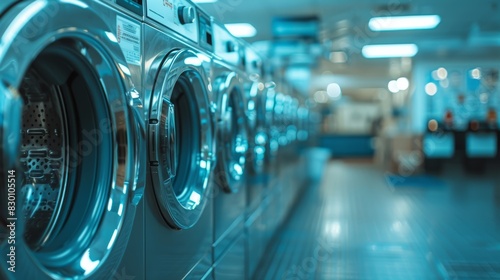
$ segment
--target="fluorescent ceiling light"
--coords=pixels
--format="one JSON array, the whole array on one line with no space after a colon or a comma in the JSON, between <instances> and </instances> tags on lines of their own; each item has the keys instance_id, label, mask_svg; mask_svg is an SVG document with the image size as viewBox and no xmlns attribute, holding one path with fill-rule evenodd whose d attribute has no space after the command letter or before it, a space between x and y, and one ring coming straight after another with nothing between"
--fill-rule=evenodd
<instances>
[{"instance_id":1,"label":"fluorescent ceiling light","mask_svg":"<svg viewBox=\"0 0 500 280\"><path fill-rule=\"evenodd\" d=\"M406 30L429 29L433 29L440 23L441 19L438 15L421 15L419 16L406 16L384 17L377 17L371 18L368 25L371 30L376 31L385 31Z\"/></svg>"},{"instance_id":2,"label":"fluorescent ceiling light","mask_svg":"<svg viewBox=\"0 0 500 280\"><path fill-rule=\"evenodd\" d=\"M214 3L218 1L216 0L192 0L192 2L197 3Z\"/></svg>"},{"instance_id":3,"label":"fluorescent ceiling light","mask_svg":"<svg viewBox=\"0 0 500 280\"><path fill-rule=\"evenodd\" d=\"M400 57L411 57L415 56L418 52L418 47L414 44L388 44L384 45L367 45L362 48L362 53L365 58L379 58Z\"/></svg>"},{"instance_id":4,"label":"fluorescent ceiling light","mask_svg":"<svg viewBox=\"0 0 500 280\"><path fill-rule=\"evenodd\" d=\"M232 24L225 24L225 26L233 36L240 37L254 37L257 33L257 29L256 31L255 27L248 23L234 23Z\"/></svg>"}]
</instances>

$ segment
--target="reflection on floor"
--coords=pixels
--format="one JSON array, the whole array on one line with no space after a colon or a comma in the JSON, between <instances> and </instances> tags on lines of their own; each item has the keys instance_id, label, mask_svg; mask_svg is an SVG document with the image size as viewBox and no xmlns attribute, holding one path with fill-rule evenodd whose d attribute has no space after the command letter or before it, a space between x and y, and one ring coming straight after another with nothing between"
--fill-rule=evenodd
<instances>
[{"instance_id":1,"label":"reflection on floor","mask_svg":"<svg viewBox=\"0 0 500 280\"><path fill-rule=\"evenodd\" d=\"M500 178L498 169L482 175L466 175L459 166L446 171L433 181L442 182L434 186L411 186L411 184L395 187L388 181L389 176L370 163L362 162L331 161L327 166L321 184L310 187L296 206L290 219L268 249L255 278L264 279L500 279Z\"/></svg>"}]
</instances>

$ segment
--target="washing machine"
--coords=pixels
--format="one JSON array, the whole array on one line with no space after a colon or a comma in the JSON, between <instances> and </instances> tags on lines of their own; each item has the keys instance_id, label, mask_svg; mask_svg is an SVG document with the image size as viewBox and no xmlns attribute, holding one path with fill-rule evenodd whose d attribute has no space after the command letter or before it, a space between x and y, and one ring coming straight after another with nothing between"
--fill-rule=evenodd
<instances>
[{"instance_id":1,"label":"washing machine","mask_svg":"<svg viewBox=\"0 0 500 280\"><path fill-rule=\"evenodd\" d=\"M262 58L258 55L256 51L249 46L245 47L246 75L246 83L247 95L249 96L248 111L250 122L250 134L251 144L250 153L251 165L250 163L251 170L254 175L261 175L266 171L265 160L266 151L268 147L269 139L269 124L268 114L266 106L268 89L269 90L274 87L274 83L263 83L263 63Z\"/></svg>"},{"instance_id":2,"label":"washing machine","mask_svg":"<svg viewBox=\"0 0 500 280\"><path fill-rule=\"evenodd\" d=\"M267 90L266 95L266 119L268 123L267 127L268 133L268 138L265 157L265 165L268 172L272 176L275 172L277 156L279 145L279 128L277 124L278 116L276 112L277 105L277 95L275 87L274 87Z\"/></svg>"},{"instance_id":3,"label":"washing machine","mask_svg":"<svg viewBox=\"0 0 500 280\"><path fill-rule=\"evenodd\" d=\"M290 99L287 104L287 114L286 112L287 120L287 129L286 133L288 141L291 144L295 143L297 139L297 122L298 118L297 115L299 107L299 102L297 98L295 97L290 97Z\"/></svg>"},{"instance_id":4,"label":"washing machine","mask_svg":"<svg viewBox=\"0 0 500 280\"><path fill-rule=\"evenodd\" d=\"M256 210L261 204L266 191L267 182L270 175L265 165L265 158L268 141L268 125L266 111L266 97L268 89L261 79L262 75L262 61L258 54L249 46L245 46L245 78L244 78L246 93L249 99L247 109L248 123L249 121L250 148L247 156L249 163L248 189L247 208L247 218L251 218L254 214Z\"/></svg>"},{"instance_id":5,"label":"washing machine","mask_svg":"<svg viewBox=\"0 0 500 280\"><path fill-rule=\"evenodd\" d=\"M285 96L280 89L281 84L277 84L276 86L267 90L266 95L266 116L268 123L268 143L265 156L266 169L272 179L275 178L268 185L271 189L273 182L275 185L279 166L279 154L285 144L284 140L286 140L284 118Z\"/></svg>"},{"instance_id":6,"label":"washing machine","mask_svg":"<svg viewBox=\"0 0 500 280\"><path fill-rule=\"evenodd\" d=\"M63 279L85 278L108 279L112 277L126 247L135 215L135 206L141 199L145 179L144 164L145 130L140 94L136 91L131 74L130 58L123 50L115 31L116 13L112 22L104 15L113 14L113 9L96 2L74 1L2 1L0 23L0 55L2 83L1 87L2 153L15 160L16 168L6 170L8 175L15 173L15 181L8 185L2 184L1 193L8 193L8 211L2 211L2 232L7 233L0 242L2 279ZM17 98L23 101L22 111L17 109ZM19 149L11 149L15 145L15 139L19 139ZM14 119L6 125L7 116Z\"/></svg>"},{"instance_id":7,"label":"washing machine","mask_svg":"<svg viewBox=\"0 0 500 280\"><path fill-rule=\"evenodd\" d=\"M217 143L217 163L213 178L214 190L214 241L213 245L215 266L214 273L216 279L238 279L244 277L245 265L243 256L244 246L243 238L247 191L246 184L248 164L247 156L249 147L247 109L248 103L244 85L242 66L245 59L239 50L239 42L225 28L222 24L212 21L214 45L214 58L212 66L213 95L216 108L215 116Z\"/></svg>"},{"instance_id":8,"label":"washing machine","mask_svg":"<svg viewBox=\"0 0 500 280\"><path fill-rule=\"evenodd\" d=\"M309 134L310 112L308 108L305 104L301 104L298 110L298 116L297 114L298 122L298 126L297 139L303 143L301 144L305 144L309 139Z\"/></svg>"},{"instance_id":9,"label":"washing machine","mask_svg":"<svg viewBox=\"0 0 500 280\"><path fill-rule=\"evenodd\" d=\"M211 276L213 232L213 214L211 174L214 168L216 156L214 123L212 116L215 107L212 103L210 84L203 65L211 60L204 48L213 44L210 34L199 34L200 30L209 31L208 27L200 28L200 21L195 5L183 0L170 1L156 0L146 0L145 7L143 69L145 104L148 115L148 167L147 186L142 207L144 222L144 234L142 242L145 250L144 275L140 275L138 279L175 279L190 278L199 279Z\"/></svg>"}]
</instances>

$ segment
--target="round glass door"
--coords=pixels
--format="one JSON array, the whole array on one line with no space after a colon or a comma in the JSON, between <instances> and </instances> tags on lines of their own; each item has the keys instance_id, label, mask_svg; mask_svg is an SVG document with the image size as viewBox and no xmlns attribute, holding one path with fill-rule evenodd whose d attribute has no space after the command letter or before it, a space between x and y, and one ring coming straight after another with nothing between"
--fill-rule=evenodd
<instances>
[{"instance_id":1,"label":"round glass door","mask_svg":"<svg viewBox=\"0 0 500 280\"><path fill-rule=\"evenodd\" d=\"M216 114L218 145L217 182L225 192L233 193L238 192L244 182L246 163L246 157L248 149L248 142L246 116L245 114L246 104L241 87L240 86L238 76L234 73L224 74L215 81L215 94L218 101L218 110Z\"/></svg>"},{"instance_id":2,"label":"round glass door","mask_svg":"<svg viewBox=\"0 0 500 280\"><path fill-rule=\"evenodd\" d=\"M204 71L201 67L202 63L196 54L190 51L173 51L159 67L156 81L153 87L149 126L151 174L157 201L163 217L170 226L177 229L186 229L191 227L199 220L207 201L207 194L209 190L208 182L214 158L213 131L205 76Z\"/></svg>"}]
</instances>

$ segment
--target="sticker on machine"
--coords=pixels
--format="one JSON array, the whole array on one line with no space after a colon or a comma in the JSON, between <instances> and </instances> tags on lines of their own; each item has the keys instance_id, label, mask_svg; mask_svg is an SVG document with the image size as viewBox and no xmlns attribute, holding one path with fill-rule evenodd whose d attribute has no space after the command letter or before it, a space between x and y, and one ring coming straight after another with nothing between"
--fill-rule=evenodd
<instances>
[{"instance_id":1,"label":"sticker on machine","mask_svg":"<svg viewBox=\"0 0 500 280\"><path fill-rule=\"evenodd\" d=\"M126 59L127 63L134 65L140 65L141 53L141 25L130 20L117 16L117 26L116 37L119 44Z\"/></svg>"}]
</instances>

